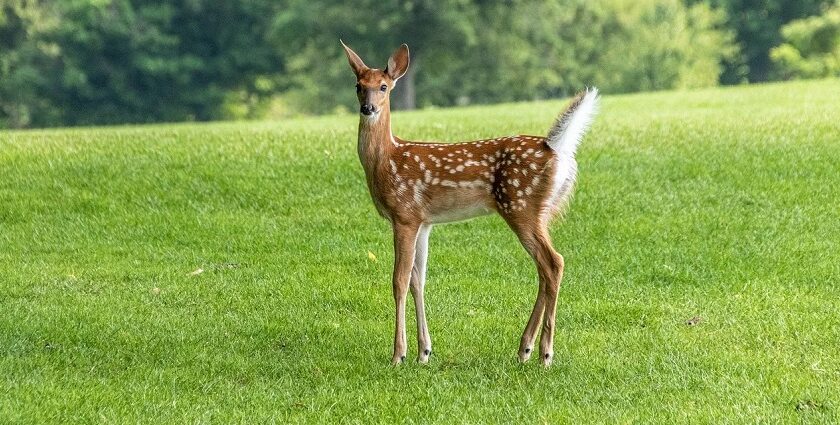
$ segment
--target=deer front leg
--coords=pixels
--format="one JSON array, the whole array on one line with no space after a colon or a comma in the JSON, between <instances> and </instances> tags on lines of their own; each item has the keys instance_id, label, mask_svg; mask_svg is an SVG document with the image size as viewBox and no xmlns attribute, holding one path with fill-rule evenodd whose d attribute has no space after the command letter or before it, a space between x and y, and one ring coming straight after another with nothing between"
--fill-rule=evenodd
<instances>
[{"instance_id":1,"label":"deer front leg","mask_svg":"<svg viewBox=\"0 0 840 425\"><path fill-rule=\"evenodd\" d=\"M418 235L415 248L414 265L411 274L410 288L415 304L417 330L418 352L417 361L422 364L427 363L431 354L432 350L431 340L425 315L424 291L428 250L428 240L431 229L431 225L421 225Z\"/></svg>"},{"instance_id":2,"label":"deer front leg","mask_svg":"<svg viewBox=\"0 0 840 425\"><path fill-rule=\"evenodd\" d=\"M395 222L393 227L395 258L393 276L392 280L393 294L396 308L394 346L392 361L394 365L402 363L405 359L406 351L405 306L408 287L415 254L415 245L419 226L399 223Z\"/></svg>"}]
</instances>

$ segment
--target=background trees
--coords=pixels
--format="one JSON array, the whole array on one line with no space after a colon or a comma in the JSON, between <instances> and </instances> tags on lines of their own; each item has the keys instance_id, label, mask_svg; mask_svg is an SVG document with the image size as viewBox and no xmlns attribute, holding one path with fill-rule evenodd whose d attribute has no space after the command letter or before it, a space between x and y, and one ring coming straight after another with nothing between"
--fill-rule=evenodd
<instances>
[{"instance_id":1,"label":"background trees","mask_svg":"<svg viewBox=\"0 0 840 425\"><path fill-rule=\"evenodd\" d=\"M840 4L839 3L822 15L794 21L783 27L782 32L784 43L772 49L770 55L776 66L777 73L783 78L801 78L834 77L840 76Z\"/></svg>"},{"instance_id":2,"label":"background trees","mask_svg":"<svg viewBox=\"0 0 840 425\"><path fill-rule=\"evenodd\" d=\"M545 2L530 0L362 0L355 2L296 0L252 0L234 3L209 0L0 0L0 127L18 127L277 117L296 114L325 113L353 107L352 79L337 40L342 38L364 57L370 66L383 67L390 52L404 41L412 48L412 67L395 92L394 106L404 108L497 102L564 96L586 85L597 85L607 93L691 87L825 74L813 70L814 66L830 69L831 54L811 52L831 31L814 30L806 44L802 28L823 25L808 21L779 30L785 22L826 12L827 0L616 0Z\"/></svg>"},{"instance_id":3,"label":"background trees","mask_svg":"<svg viewBox=\"0 0 840 425\"><path fill-rule=\"evenodd\" d=\"M280 7L269 1L219 2L208 0L180 0L156 3L125 0L66 0L60 1L0 0L4 3L0 13L0 87L3 121L10 126L44 126L217 119L225 117L223 106L226 98L232 92L260 93L259 76L283 73L281 51L269 40L274 18Z\"/></svg>"}]
</instances>

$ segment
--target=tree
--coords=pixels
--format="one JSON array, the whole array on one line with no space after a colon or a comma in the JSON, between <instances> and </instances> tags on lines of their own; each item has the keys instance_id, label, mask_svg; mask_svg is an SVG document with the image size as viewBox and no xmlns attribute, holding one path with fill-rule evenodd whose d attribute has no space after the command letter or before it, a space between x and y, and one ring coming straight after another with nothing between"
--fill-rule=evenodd
<instances>
[{"instance_id":1,"label":"tree","mask_svg":"<svg viewBox=\"0 0 840 425\"><path fill-rule=\"evenodd\" d=\"M16 61L15 75L26 75L26 69L37 69L38 77L31 77L33 97L43 104L29 113L27 119L11 124L42 126L220 119L223 114L226 99L233 90L261 94L260 77L275 75L283 71L282 53L268 40L279 5L271 0L240 2L219 2L208 0L182 0L165 3L150 3L138 0L65 0L61 2L43 2L19 0L8 16L18 16L19 28L13 28L16 54L3 56L7 60ZM17 89L24 86L19 82L12 82Z\"/></svg>"},{"instance_id":2,"label":"tree","mask_svg":"<svg viewBox=\"0 0 840 425\"><path fill-rule=\"evenodd\" d=\"M25 127L35 123L60 122L60 111L46 99L49 76L46 71L56 61L58 54L57 46L40 40L40 34L58 25L36 2L21 0L0 0L0 127Z\"/></svg>"},{"instance_id":3,"label":"tree","mask_svg":"<svg viewBox=\"0 0 840 425\"><path fill-rule=\"evenodd\" d=\"M411 49L411 64L407 75L398 82L394 92L394 108L399 109L410 109L416 106L418 95L417 91L423 80L451 68L446 64L453 61L476 41L474 20L476 5L467 0L375 0L363 0L355 2L337 2L330 4L305 0L290 0L276 21L278 44L285 46L288 53L290 70L287 81L294 89L286 95L290 103L299 105L306 110L327 111L333 106L322 101L339 96L348 105L353 97L353 90L336 90L340 88L352 87L351 76L338 41L340 37L364 58L369 66L383 68L391 52L402 43L408 43Z\"/></svg>"},{"instance_id":4,"label":"tree","mask_svg":"<svg viewBox=\"0 0 840 425\"><path fill-rule=\"evenodd\" d=\"M771 57L776 65L778 74L784 79L797 78L812 78L840 76L840 2L822 15L793 21L782 28L782 32L785 42L771 51Z\"/></svg>"},{"instance_id":5,"label":"tree","mask_svg":"<svg viewBox=\"0 0 840 425\"><path fill-rule=\"evenodd\" d=\"M720 81L725 84L734 84L746 81L753 82L766 81L773 78L773 65L769 55L770 49L782 43L781 26L793 20L818 14L834 0L691 0L696 2L704 2L727 11L728 19L728 27L736 33L736 38L740 48L740 54L726 61L725 70Z\"/></svg>"}]
</instances>

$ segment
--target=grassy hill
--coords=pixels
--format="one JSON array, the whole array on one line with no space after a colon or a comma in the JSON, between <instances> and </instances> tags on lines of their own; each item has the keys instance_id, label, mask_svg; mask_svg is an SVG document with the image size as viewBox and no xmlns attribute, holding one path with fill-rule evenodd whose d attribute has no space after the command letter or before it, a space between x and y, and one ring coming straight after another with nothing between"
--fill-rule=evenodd
<instances>
[{"instance_id":1,"label":"grassy hill","mask_svg":"<svg viewBox=\"0 0 840 425\"><path fill-rule=\"evenodd\" d=\"M355 150L356 116L328 117L272 123L233 123L0 132L0 422L127 423L329 422L393 423L568 422L840 422L840 99L840 80L604 97L602 112L581 147L579 187L567 218L551 226L556 247L566 258L566 272L558 303L554 367L515 363L518 340L536 295L536 273L529 259L498 216L434 228L431 238L427 307L435 350L430 365L389 366L393 322L390 230L370 203ZM396 113L394 133L408 139L457 141L520 133L544 134L564 101ZM409 320L409 359L415 355L414 324Z\"/></svg>"}]
</instances>

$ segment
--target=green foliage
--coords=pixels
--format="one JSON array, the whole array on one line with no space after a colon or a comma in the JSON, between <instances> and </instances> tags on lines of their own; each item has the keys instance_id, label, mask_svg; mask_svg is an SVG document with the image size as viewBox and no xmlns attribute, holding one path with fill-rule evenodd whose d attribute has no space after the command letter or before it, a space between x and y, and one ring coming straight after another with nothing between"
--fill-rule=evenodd
<instances>
[{"instance_id":1,"label":"green foliage","mask_svg":"<svg viewBox=\"0 0 840 425\"><path fill-rule=\"evenodd\" d=\"M782 43L781 27L790 21L818 14L827 6L835 1L832 0L689 0L690 3L706 3L726 11L727 26L736 33L740 54L724 62L726 68L720 81L727 84L767 81L774 77L773 64L769 55L770 49Z\"/></svg>"},{"instance_id":2,"label":"green foliage","mask_svg":"<svg viewBox=\"0 0 840 425\"><path fill-rule=\"evenodd\" d=\"M283 72L279 49L269 42L272 19L279 6L270 1L220 2L209 0L189 0L161 3L121 0L43 2L12 0L3 10L8 22L19 22L19 28L6 28L15 35L9 45L11 52L0 56L13 64L6 67L13 78L4 84L7 92L27 88L32 93L19 92L15 100L3 102L7 121L16 126L76 125L183 120L205 120L222 118L222 107L229 92L237 90L253 94L261 93L254 83L260 76Z\"/></svg>"},{"instance_id":3,"label":"green foliage","mask_svg":"<svg viewBox=\"0 0 840 425\"><path fill-rule=\"evenodd\" d=\"M604 96L601 112L580 147L578 188L566 219L550 226L555 245L567 260L557 311L554 367L516 364L515 353L538 287L535 267L503 220L495 216L435 227L431 235L426 303L434 349L430 365L389 366L394 321L390 279L392 255L389 225L375 213L356 152L357 116L333 116L261 123L229 123L3 132L0 141L0 423L229 424L243 423L484 424L731 424L835 424L840 422L840 211L840 181L837 130L839 79L692 91ZM395 134L415 140L465 140L521 133L544 134L565 101L540 102L395 113ZM409 321L410 354L415 354L413 322Z\"/></svg>"},{"instance_id":4,"label":"green foliage","mask_svg":"<svg viewBox=\"0 0 840 425\"><path fill-rule=\"evenodd\" d=\"M304 1L294 4L298 9L288 9L282 22L283 34L295 34L285 42L294 45L289 64L295 79L292 83L303 108L319 112L329 111L338 99L345 105L353 105L352 77L337 41L340 36L360 53L370 66L383 67L388 55L401 41L407 41L413 51L409 77L397 85L395 94L399 100L407 90L416 101L397 106L421 106L481 103L555 97L570 94L588 85L597 85L607 92L621 92L716 85L720 71L720 62L735 52L730 33L720 28L724 15L701 4L688 8L679 0L605 0L594 2L579 0L560 3L520 0L482 2L479 7L460 0L439 9L446 12L432 13L423 2L413 3L408 13L400 6L386 2L347 6L336 11L337 15L323 15L315 22L310 19L316 6Z\"/></svg>"},{"instance_id":5,"label":"green foliage","mask_svg":"<svg viewBox=\"0 0 840 425\"><path fill-rule=\"evenodd\" d=\"M57 22L42 9L35 1L17 0L0 0L0 127L24 127L36 122L58 122L60 113L46 98L49 94L50 76L44 71L58 58L59 50L56 44L37 39L40 33L56 26Z\"/></svg>"},{"instance_id":6,"label":"green foliage","mask_svg":"<svg viewBox=\"0 0 840 425\"><path fill-rule=\"evenodd\" d=\"M591 84L608 93L713 86L741 55L753 55L751 34L744 33L750 24L761 25L759 34L778 32L771 22L813 12L823 0L809 0L795 6L776 0L766 22L738 24L752 6L733 0L686 3L681 0L614 0L547 2L532 0L484 0L317 2L302 0L220 2L213 0L176 0L153 2L134 0L0 0L0 127L19 127L275 117L356 109L351 76L337 40L342 37L374 67L384 67L387 57L400 43L407 42L412 50L412 67L394 91L393 105L398 109L548 98L567 95ZM741 42L740 53L733 37L736 31Z\"/></svg>"},{"instance_id":7,"label":"green foliage","mask_svg":"<svg viewBox=\"0 0 840 425\"><path fill-rule=\"evenodd\" d=\"M783 78L812 78L840 76L840 2L822 15L791 22L781 30L786 42L771 51L771 56Z\"/></svg>"},{"instance_id":8,"label":"green foliage","mask_svg":"<svg viewBox=\"0 0 840 425\"><path fill-rule=\"evenodd\" d=\"M713 86L717 84L721 71L721 63L736 53L732 36L728 31L720 29L725 15L702 4L686 8L680 0L663 1L659 0L629 1L614 1L618 13L608 13L615 20L606 26L619 30L605 32L603 60L596 63L598 71L595 81L605 81L601 84L606 90L623 92L675 88L692 88Z\"/></svg>"}]
</instances>

